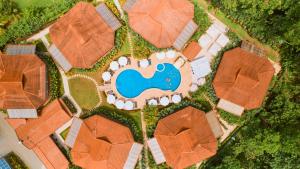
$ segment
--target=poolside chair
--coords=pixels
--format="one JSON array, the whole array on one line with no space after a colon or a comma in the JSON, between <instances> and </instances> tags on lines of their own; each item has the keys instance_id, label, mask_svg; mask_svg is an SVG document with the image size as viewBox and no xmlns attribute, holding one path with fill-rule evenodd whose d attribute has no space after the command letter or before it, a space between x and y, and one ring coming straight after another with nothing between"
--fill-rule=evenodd
<instances>
[{"instance_id":1,"label":"poolside chair","mask_svg":"<svg viewBox=\"0 0 300 169\"><path fill-rule=\"evenodd\" d=\"M150 60L149 58L147 59L149 63L149 67L152 63L151 58Z\"/></svg>"}]
</instances>

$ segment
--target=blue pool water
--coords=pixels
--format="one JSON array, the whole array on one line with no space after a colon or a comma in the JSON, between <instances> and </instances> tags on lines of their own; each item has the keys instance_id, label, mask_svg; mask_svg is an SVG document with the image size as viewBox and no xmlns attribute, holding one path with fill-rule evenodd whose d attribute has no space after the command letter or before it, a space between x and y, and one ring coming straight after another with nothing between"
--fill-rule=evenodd
<instances>
[{"instance_id":1,"label":"blue pool water","mask_svg":"<svg viewBox=\"0 0 300 169\"><path fill-rule=\"evenodd\" d=\"M158 64L157 67L156 71L154 74L151 78L144 78L138 71L133 69L129 69L125 70L119 74L116 80L116 87L118 92L124 97L128 98L132 98L136 97L142 93L144 91L148 89L155 88L167 91L167 90L174 91L177 89L180 84L181 80L181 76L180 71L171 64L167 63L162 63L164 64Z\"/></svg>"}]
</instances>

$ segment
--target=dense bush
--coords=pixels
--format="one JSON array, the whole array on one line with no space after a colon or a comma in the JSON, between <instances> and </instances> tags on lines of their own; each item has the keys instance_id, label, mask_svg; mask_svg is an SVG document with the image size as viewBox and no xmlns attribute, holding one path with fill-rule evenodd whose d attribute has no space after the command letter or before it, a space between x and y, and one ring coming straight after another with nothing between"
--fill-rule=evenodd
<instances>
[{"instance_id":1,"label":"dense bush","mask_svg":"<svg viewBox=\"0 0 300 169\"><path fill-rule=\"evenodd\" d=\"M140 128L136 122L129 115L123 114L125 113L121 111L116 109L104 106L100 106L102 107L98 107L91 111L87 112L84 114L83 114L81 118L85 118L84 119L94 115L99 115L104 117L122 124L126 126L130 129L133 134L135 140L141 143L143 142L143 138L141 129Z\"/></svg>"},{"instance_id":2,"label":"dense bush","mask_svg":"<svg viewBox=\"0 0 300 169\"><path fill-rule=\"evenodd\" d=\"M73 114L77 113L77 111L76 107L75 107L73 102L66 96L63 96L62 99L66 105Z\"/></svg>"},{"instance_id":3,"label":"dense bush","mask_svg":"<svg viewBox=\"0 0 300 169\"><path fill-rule=\"evenodd\" d=\"M41 52L37 52L37 56L45 63L47 68L48 82L49 89L48 89L51 100L53 100L62 96L63 94L63 93L61 88L62 84L61 76L57 67L56 66L55 62L53 61L52 57L49 56Z\"/></svg>"},{"instance_id":4,"label":"dense bush","mask_svg":"<svg viewBox=\"0 0 300 169\"><path fill-rule=\"evenodd\" d=\"M10 42L14 42L15 43L19 41L23 38L25 38L31 35L35 32L39 30L43 27L50 22L55 20L65 12L72 8L74 4L75 4L80 1L78 0L70 0L66 1L59 1L59 5L58 2L54 3L45 7L31 7L24 10L20 19L9 26L5 32L0 36L0 48L4 47L6 43Z\"/></svg>"},{"instance_id":5,"label":"dense bush","mask_svg":"<svg viewBox=\"0 0 300 169\"><path fill-rule=\"evenodd\" d=\"M190 0L194 5L194 19L195 23L199 26L195 33L192 37L191 40L193 40L198 41L198 40L203 33L208 29L211 24L210 19L209 21L208 15L200 5L198 0Z\"/></svg>"},{"instance_id":6,"label":"dense bush","mask_svg":"<svg viewBox=\"0 0 300 169\"><path fill-rule=\"evenodd\" d=\"M29 169L21 159L21 158L14 153L12 152L11 152L4 157L5 159L8 163L12 169Z\"/></svg>"}]
</instances>

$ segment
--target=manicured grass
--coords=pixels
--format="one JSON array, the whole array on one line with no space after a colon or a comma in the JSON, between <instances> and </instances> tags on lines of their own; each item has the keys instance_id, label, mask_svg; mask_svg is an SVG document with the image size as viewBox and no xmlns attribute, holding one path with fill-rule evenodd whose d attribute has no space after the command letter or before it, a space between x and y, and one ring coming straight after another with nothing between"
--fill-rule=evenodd
<instances>
[{"instance_id":1,"label":"manicured grass","mask_svg":"<svg viewBox=\"0 0 300 169\"><path fill-rule=\"evenodd\" d=\"M97 90L95 84L91 81L87 79L81 78L75 78L69 80L69 85L71 94L82 109L90 110L94 108L98 103L99 102L99 98L97 94Z\"/></svg>"},{"instance_id":2,"label":"manicured grass","mask_svg":"<svg viewBox=\"0 0 300 169\"><path fill-rule=\"evenodd\" d=\"M129 56L131 52L130 51L130 46L128 38L126 38L126 40L120 51L120 54L124 55L128 55L129 53Z\"/></svg>"},{"instance_id":3,"label":"manicured grass","mask_svg":"<svg viewBox=\"0 0 300 169\"><path fill-rule=\"evenodd\" d=\"M60 133L61 137L65 140L70 129L70 127L66 128L63 132Z\"/></svg>"},{"instance_id":4,"label":"manicured grass","mask_svg":"<svg viewBox=\"0 0 300 169\"><path fill-rule=\"evenodd\" d=\"M17 4L20 9L23 10L28 7L31 6L42 6L40 7L46 6L50 4L60 2L64 0L14 0Z\"/></svg>"}]
</instances>

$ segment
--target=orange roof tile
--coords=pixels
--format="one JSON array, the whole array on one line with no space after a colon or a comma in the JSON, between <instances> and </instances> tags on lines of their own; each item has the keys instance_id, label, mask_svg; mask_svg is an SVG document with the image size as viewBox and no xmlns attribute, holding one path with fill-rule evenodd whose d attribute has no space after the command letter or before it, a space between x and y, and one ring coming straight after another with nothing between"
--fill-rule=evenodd
<instances>
[{"instance_id":1,"label":"orange roof tile","mask_svg":"<svg viewBox=\"0 0 300 169\"><path fill-rule=\"evenodd\" d=\"M192 20L194 15L194 7L192 3L187 0L140 0L135 2L135 3L132 7L128 12L129 20L130 27L148 41L154 45L159 48L164 48L171 47L181 32L188 23L188 22Z\"/></svg>"},{"instance_id":2,"label":"orange roof tile","mask_svg":"<svg viewBox=\"0 0 300 169\"><path fill-rule=\"evenodd\" d=\"M211 129L207 120L204 112L193 107L189 106L159 121L156 129L154 135L157 140L166 159L166 163L170 166L175 169L182 169L192 165L199 162L212 156L216 153L217 147L217 141Z\"/></svg>"},{"instance_id":3,"label":"orange roof tile","mask_svg":"<svg viewBox=\"0 0 300 169\"><path fill-rule=\"evenodd\" d=\"M16 127L16 132L19 138L23 143L26 147L30 149L34 147L40 142L53 133L60 127L71 119L70 115L66 112L64 107L62 105L59 100L55 100L44 108L43 109L39 118L35 119L30 119L26 121L26 124L22 125L20 125L17 129Z\"/></svg>"},{"instance_id":4,"label":"orange roof tile","mask_svg":"<svg viewBox=\"0 0 300 169\"><path fill-rule=\"evenodd\" d=\"M16 55L12 56L10 55L0 54L0 108L7 109L36 109L40 106L47 100L46 81L46 67L44 63L35 55Z\"/></svg>"},{"instance_id":5,"label":"orange roof tile","mask_svg":"<svg viewBox=\"0 0 300 169\"><path fill-rule=\"evenodd\" d=\"M59 149L50 137L47 137L40 142L33 148L33 150L38 157L43 163L47 169L67 169L69 164L68 160L66 158Z\"/></svg>"},{"instance_id":6,"label":"orange roof tile","mask_svg":"<svg viewBox=\"0 0 300 169\"><path fill-rule=\"evenodd\" d=\"M184 49L183 54L186 58L191 61L192 60L198 55L201 50L201 47L197 42L193 41Z\"/></svg>"},{"instance_id":7,"label":"orange roof tile","mask_svg":"<svg viewBox=\"0 0 300 169\"><path fill-rule=\"evenodd\" d=\"M129 154L129 152L134 142L132 134L128 128L117 123L97 115L95 115L85 120L81 125L81 127L73 148L71 152L72 157L75 164L82 167L86 169L112 169L114 168L119 169L123 168Z\"/></svg>"},{"instance_id":8,"label":"orange roof tile","mask_svg":"<svg viewBox=\"0 0 300 169\"><path fill-rule=\"evenodd\" d=\"M5 119L12 128L15 129L22 125L25 125L26 123L26 119L13 119L7 118Z\"/></svg>"},{"instance_id":9,"label":"orange roof tile","mask_svg":"<svg viewBox=\"0 0 300 169\"><path fill-rule=\"evenodd\" d=\"M224 53L222 60L219 66L215 77L213 83L214 88L218 97L227 100L243 107L246 109L252 109L260 107L262 103L268 89L269 84L272 78L274 73L274 69L271 63L266 59L258 56L252 53L246 51L240 48L236 48L231 50Z\"/></svg>"},{"instance_id":10,"label":"orange roof tile","mask_svg":"<svg viewBox=\"0 0 300 169\"><path fill-rule=\"evenodd\" d=\"M73 67L82 68L89 68L91 67L114 46L114 31L97 12L93 5L85 2L80 2L75 6L66 14L55 23L50 29L50 36L52 41L62 53L70 63Z\"/></svg>"}]
</instances>

